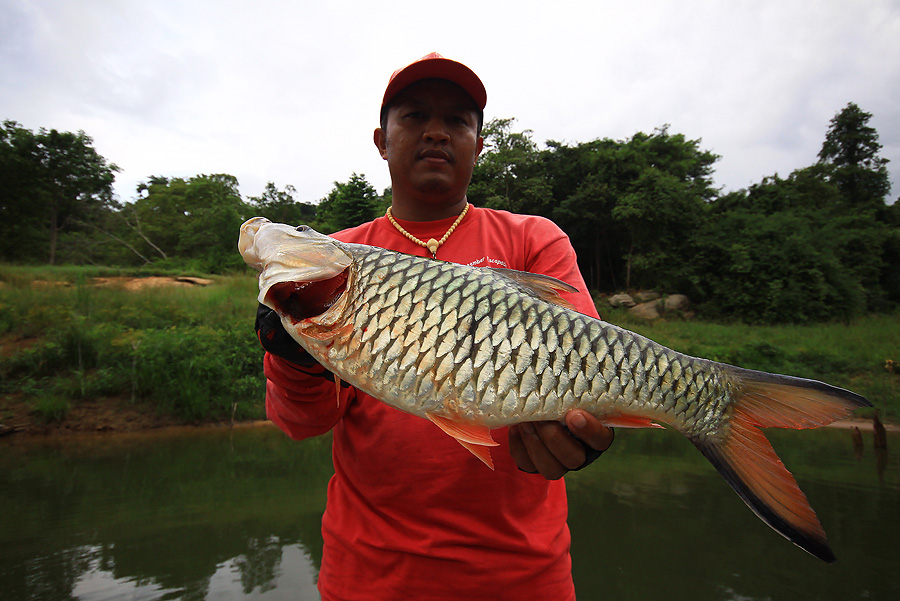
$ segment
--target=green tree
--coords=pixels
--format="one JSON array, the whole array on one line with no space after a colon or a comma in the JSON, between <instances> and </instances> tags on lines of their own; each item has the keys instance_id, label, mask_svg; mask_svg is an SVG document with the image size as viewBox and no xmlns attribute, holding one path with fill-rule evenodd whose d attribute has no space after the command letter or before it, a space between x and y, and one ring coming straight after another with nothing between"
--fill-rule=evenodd
<instances>
[{"instance_id":1,"label":"green tree","mask_svg":"<svg viewBox=\"0 0 900 601\"><path fill-rule=\"evenodd\" d=\"M381 204L381 199L373 187L369 184L364 175L353 173L347 182L334 182L334 187L327 197L321 200L317 209L319 225L323 233L331 233L355 226L371 220L378 216L377 211Z\"/></svg>"},{"instance_id":2,"label":"green tree","mask_svg":"<svg viewBox=\"0 0 900 601\"><path fill-rule=\"evenodd\" d=\"M123 207L123 217L131 227L131 241L135 247L140 247L157 262L162 260L180 265L190 264L204 271L219 272L241 267L240 256L233 250L240 225L250 213L250 208L241 200L236 177L226 174L197 175L188 180L155 176L138 186L139 198L130 206Z\"/></svg>"},{"instance_id":3,"label":"green tree","mask_svg":"<svg viewBox=\"0 0 900 601\"><path fill-rule=\"evenodd\" d=\"M264 217L274 222L297 225L306 224L311 224L317 220L317 206L311 203L299 202L295 199L296 189L291 185L287 185L282 189L278 189L273 182L268 182L262 194L257 197L250 197L246 200L256 215Z\"/></svg>"},{"instance_id":4,"label":"green tree","mask_svg":"<svg viewBox=\"0 0 900 601\"><path fill-rule=\"evenodd\" d=\"M568 233L579 256L579 262L588 286L611 291L620 287L644 286L683 289L692 275L684 259L692 254L692 233L701 227L708 201L715 196L711 175L717 155L700 149L700 140L688 140L682 134L671 135L666 126L650 134L640 133L625 141L604 139L569 147L550 140L542 158L556 207L550 215Z\"/></svg>"},{"instance_id":5,"label":"green tree","mask_svg":"<svg viewBox=\"0 0 900 601\"><path fill-rule=\"evenodd\" d=\"M630 168L619 182L620 190L611 213L612 219L626 232L627 248L622 249L625 259L625 288L660 286L667 289L684 289L685 281L689 276L684 258L693 255L692 234L701 227L707 203L715 194L711 179L712 165L719 158L713 153L699 149L700 140L688 140L681 134L670 135L667 125L649 135L639 132L620 148L618 162Z\"/></svg>"},{"instance_id":6,"label":"green tree","mask_svg":"<svg viewBox=\"0 0 900 601\"><path fill-rule=\"evenodd\" d=\"M140 182L137 187L137 198L131 205L123 208L123 213L136 234L147 247L147 251L154 255L158 253L164 259L176 254L181 230L191 209L187 196L188 181L182 178L170 178L162 176L150 176L147 182Z\"/></svg>"},{"instance_id":7,"label":"green tree","mask_svg":"<svg viewBox=\"0 0 900 601\"><path fill-rule=\"evenodd\" d=\"M178 256L198 261L201 269L216 273L243 268L243 261L235 249L240 226L248 216L248 210L239 193L239 184L237 178L228 174L197 175L189 181L187 188L188 209L185 223L180 232L177 250Z\"/></svg>"},{"instance_id":8,"label":"green tree","mask_svg":"<svg viewBox=\"0 0 900 601\"><path fill-rule=\"evenodd\" d=\"M849 103L831 120L819 157L819 163L825 170L827 178L840 189L845 215L850 212L858 215L862 213L874 215L877 222L861 236L846 244L847 265L854 265L867 292L870 309L886 309L900 302L900 288L896 274L900 250L900 223L896 220L897 209L886 204L891 187L887 166L888 160L879 156L881 148L877 131L868 124L873 115L863 111L854 103Z\"/></svg>"},{"instance_id":9,"label":"green tree","mask_svg":"<svg viewBox=\"0 0 900 601\"><path fill-rule=\"evenodd\" d=\"M878 278L881 266L879 250L886 230L870 213L843 211L842 195L837 185L828 180L820 164L794 171L788 178L769 177L745 190L730 193L714 202L707 226L698 235L697 251L692 262L696 269L695 299L703 302L707 314L737 317L748 322L788 322L799 323L832 319L847 319L865 312L878 295Z\"/></svg>"},{"instance_id":10,"label":"green tree","mask_svg":"<svg viewBox=\"0 0 900 601\"><path fill-rule=\"evenodd\" d=\"M882 271L880 279L887 303L896 306L900 303L900 199L897 199L893 204L885 206L880 215L880 221L885 224L887 231L882 251Z\"/></svg>"},{"instance_id":11,"label":"green tree","mask_svg":"<svg viewBox=\"0 0 900 601\"><path fill-rule=\"evenodd\" d=\"M22 259L33 257L35 246L46 246L49 264L56 262L60 233L74 226L94 209L112 202L112 187L118 167L106 161L92 146L93 140L82 131L75 133L41 129L36 134L13 121L5 121L0 132L0 174L3 184L0 189L0 238L5 238L6 230L18 229L1 247L5 258Z\"/></svg>"},{"instance_id":12,"label":"green tree","mask_svg":"<svg viewBox=\"0 0 900 601\"><path fill-rule=\"evenodd\" d=\"M840 190L848 207L857 210L881 210L890 191L890 183L887 167L888 160L877 156L881 148L876 130L867 124L873 115L862 111L855 103L850 103L831 120L825 140L818 155L820 164L828 167L828 177Z\"/></svg>"},{"instance_id":13,"label":"green tree","mask_svg":"<svg viewBox=\"0 0 900 601\"><path fill-rule=\"evenodd\" d=\"M16 122L5 121L0 132L0 255L4 260L35 261L35 247L46 247L49 240L45 222L36 218L33 209L39 201L37 188L35 184L39 163L32 158L38 155L36 138L31 131L20 127Z\"/></svg>"},{"instance_id":14,"label":"green tree","mask_svg":"<svg viewBox=\"0 0 900 601\"><path fill-rule=\"evenodd\" d=\"M484 147L475 167L467 194L469 200L478 205L520 213L547 215L552 209L552 198L545 171L540 161L541 156L538 148L532 139L532 131L527 129L520 132L512 132L513 118L497 118L486 123L483 129Z\"/></svg>"}]
</instances>

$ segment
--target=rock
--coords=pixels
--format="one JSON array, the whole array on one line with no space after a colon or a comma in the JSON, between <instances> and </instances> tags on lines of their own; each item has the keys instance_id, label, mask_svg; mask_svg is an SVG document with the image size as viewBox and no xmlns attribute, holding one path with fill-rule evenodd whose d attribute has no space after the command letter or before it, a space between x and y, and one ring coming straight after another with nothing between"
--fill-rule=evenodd
<instances>
[{"instance_id":1,"label":"rock","mask_svg":"<svg viewBox=\"0 0 900 601\"><path fill-rule=\"evenodd\" d=\"M665 306L664 304L665 311L686 311L690 309L691 303L690 299L686 295L680 294L673 294L667 296L665 300Z\"/></svg>"},{"instance_id":2,"label":"rock","mask_svg":"<svg viewBox=\"0 0 900 601\"><path fill-rule=\"evenodd\" d=\"M609 305L615 308L624 306L629 308L635 306L636 303L630 295L624 293L620 293L609 297L607 301Z\"/></svg>"},{"instance_id":3,"label":"rock","mask_svg":"<svg viewBox=\"0 0 900 601\"><path fill-rule=\"evenodd\" d=\"M660 303L656 301L651 301L649 302L641 303L629 309L629 314L639 318L649 320L651 321L660 318L659 307L660 309Z\"/></svg>"},{"instance_id":4,"label":"rock","mask_svg":"<svg viewBox=\"0 0 900 601\"><path fill-rule=\"evenodd\" d=\"M188 276L177 276L173 279L178 282L182 282L201 286L205 286L213 284L214 282L213 280L196 277Z\"/></svg>"},{"instance_id":5,"label":"rock","mask_svg":"<svg viewBox=\"0 0 900 601\"><path fill-rule=\"evenodd\" d=\"M653 301L659 299L661 295L657 292L652 290L648 290L644 291L639 291L634 294L634 299L638 304Z\"/></svg>"}]
</instances>

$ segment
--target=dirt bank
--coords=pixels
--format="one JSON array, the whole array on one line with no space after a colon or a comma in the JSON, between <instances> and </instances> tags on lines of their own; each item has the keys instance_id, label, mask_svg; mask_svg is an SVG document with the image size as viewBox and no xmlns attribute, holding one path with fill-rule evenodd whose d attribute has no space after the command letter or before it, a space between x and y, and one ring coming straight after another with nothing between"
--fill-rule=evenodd
<instances>
[{"instance_id":1,"label":"dirt bank","mask_svg":"<svg viewBox=\"0 0 900 601\"><path fill-rule=\"evenodd\" d=\"M115 432L131 432L178 425L183 423L173 417L156 414L152 408L133 403L126 399L107 398L103 399L87 399L74 402L65 418L61 421L49 422L42 421L29 404L23 400L12 397L0 397L0 435L31 436L39 436Z\"/></svg>"}]
</instances>

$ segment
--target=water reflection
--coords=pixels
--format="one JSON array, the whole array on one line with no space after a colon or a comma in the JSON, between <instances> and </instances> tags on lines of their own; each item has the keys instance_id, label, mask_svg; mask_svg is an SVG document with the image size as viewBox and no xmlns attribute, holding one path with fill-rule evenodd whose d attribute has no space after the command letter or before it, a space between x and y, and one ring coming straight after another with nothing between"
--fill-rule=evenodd
<instances>
[{"instance_id":1,"label":"water reflection","mask_svg":"<svg viewBox=\"0 0 900 601\"><path fill-rule=\"evenodd\" d=\"M50 441L0 440L0 598L4 600L221 599L318 599L314 584L321 553L320 519L331 469L329 440L293 442L271 427L239 430L202 430ZM574 572L579 599L675 599L708 600L900 598L898 535L900 531L900 435L887 434L887 449L877 449L867 431L860 434L865 443L858 449L850 429L809 432L770 432L770 438L816 508L840 561L829 567L794 547L761 523L743 504L688 441L671 432L622 432L602 463L568 478Z\"/></svg>"},{"instance_id":2,"label":"water reflection","mask_svg":"<svg viewBox=\"0 0 900 601\"><path fill-rule=\"evenodd\" d=\"M208 582L200 583L198 587L164 588L155 582L128 577L117 577L115 571L98 560L93 562L75 584L71 596L82 601L107 601L113 599L178 599L205 598L221 600L242 599L276 600L288 598L303 601L319 599L315 586L316 569L307 551L301 544L284 544L281 540L272 539L261 543L264 547L258 557L243 555L233 558L220 565Z\"/></svg>"},{"instance_id":3,"label":"water reflection","mask_svg":"<svg viewBox=\"0 0 900 601\"><path fill-rule=\"evenodd\" d=\"M0 599L17 599L305 599L315 599L315 573L321 546L319 523L331 467L328 441L296 445L272 428L233 431L215 430L39 442L25 441L0 448Z\"/></svg>"},{"instance_id":4,"label":"water reflection","mask_svg":"<svg viewBox=\"0 0 900 601\"><path fill-rule=\"evenodd\" d=\"M769 430L767 435L806 493L825 528L839 562L827 566L782 539L753 515L691 445L673 433L627 432L616 440L616 461L569 478L573 539L572 551L577 590L581 599L664 599L719 600L814 599L900 599L900 548L897 543L900 532L900 474L897 450L900 436L889 436L888 453L874 453L868 432L866 450L858 461L854 455L852 432L844 429L807 432Z\"/></svg>"}]
</instances>

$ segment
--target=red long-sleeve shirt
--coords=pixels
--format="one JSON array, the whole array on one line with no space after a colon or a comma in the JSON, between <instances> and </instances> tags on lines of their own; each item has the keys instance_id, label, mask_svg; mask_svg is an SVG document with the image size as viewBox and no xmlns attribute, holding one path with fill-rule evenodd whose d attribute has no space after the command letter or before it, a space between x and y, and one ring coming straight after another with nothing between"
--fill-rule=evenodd
<instances>
[{"instance_id":1,"label":"red long-sleeve shirt","mask_svg":"<svg viewBox=\"0 0 900 601\"><path fill-rule=\"evenodd\" d=\"M333 457L335 473L328 486L328 498L322 524L324 548L318 584L323 600L491 600L512 599L573 600L565 484L518 471L510 455L505 428L491 433L500 446L492 448L495 472L487 467L429 421L401 412L353 388L343 388L337 404L334 382L321 377L322 367L302 368L267 353L265 360L267 414L290 436L301 439L333 430ZM580 311L597 317L567 236L547 219L473 207L461 224L438 251L438 259L475 266L503 267L553 276L579 289L567 299ZM384 217L334 235L338 239L427 256L429 251L405 238ZM441 238L455 218L432 222L399 222L408 231L422 240Z\"/></svg>"}]
</instances>

